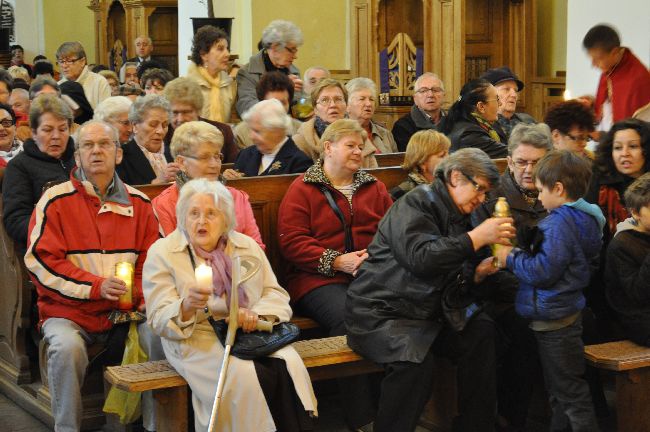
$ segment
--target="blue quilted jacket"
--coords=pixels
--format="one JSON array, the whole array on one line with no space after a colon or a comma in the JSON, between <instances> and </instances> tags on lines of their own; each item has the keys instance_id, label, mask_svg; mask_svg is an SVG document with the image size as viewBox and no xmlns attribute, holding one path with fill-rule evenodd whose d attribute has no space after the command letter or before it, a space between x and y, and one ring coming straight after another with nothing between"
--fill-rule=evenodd
<instances>
[{"instance_id":1,"label":"blue quilted jacket","mask_svg":"<svg viewBox=\"0 0 650 432\"><path fill-rule=\"evenodd\" d=\"M605 219L599 207L581 199L553 210L538 226L542 236L541 244L532 254L516 248L507 258L507 267L518 277L520 284L516 299L516 312L522 316L534 320L548 321L567 317L583 309L585 305L583 290L589 283L591 272L591 264L600 252L602 241L602 235Z\"/></svg>"}]
</instances>

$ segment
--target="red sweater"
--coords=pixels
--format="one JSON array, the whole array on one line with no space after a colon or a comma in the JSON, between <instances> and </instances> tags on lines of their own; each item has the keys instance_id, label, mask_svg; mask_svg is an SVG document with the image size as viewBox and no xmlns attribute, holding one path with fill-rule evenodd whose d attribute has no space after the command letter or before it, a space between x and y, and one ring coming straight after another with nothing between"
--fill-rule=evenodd
<instances>
[{"instance_id":1,"label":"red sweater","mask_svg":"<svg viewBox=\"0 0 650 432\"><path fill-rule=\"evenodd\" d=\"M115 188L118 192L119 199L109 199L102 204L88 181L82 183L71 175L71 180L48 189L42 196L35 208L30 221L29 247L25 256L25 264L38 291L39 328L47 318L54 317L66 318L73 321L90 333L108 331L113 325L107 318L112 309L117 309L117 302L101 298L100 286L107 277L114 275L116 262L127 261L135 264L133 295L133 303L136 307L144 301L141 288L142 268L149 246L159 238L158 225L149 200L144 194L116 179Z\"/></svg>"},{"instance_id":2,"label":"red sweater","mask_svg":"<svg viewBox=\"0 0 650 432\"><path fill-rule=\"evenodd\" d=\"M355 183L358 187L352 198L352 209L345 195L333 188L324 175L320 166L316 164L292 183L285 195L279 208L278 221L279 247L282 253L290 264L286 276L286 287L294 303L309 291L324 285L340 283L348 284L353 279L351 275L333 270L331 266L335 257L344 252L345 238L342 225L321 191L320 187L323 183L328 187L345 217L346 223L352 227L352 234L355 250L366 249L376 233L379 222L393 202L384 184L365 172L360 170L355 176Z\"/></svg>"},{"instance_id":3,"label":"red sweater","mask_svg":"<svg viewBox=\"0 0 650 432\"><path fill-rule=\"evenodd\" d=\"M611 99L613 114L613 121L616 122L632 116L636 110L644 106L650 102L650 73L637 57L633 55L629 49L625 48L625 51L621 60L610 72L601 74L595 101L595 110L596 118L600 119L602 115L602 107L604 103L608 98L607 85L610 80L612 90Z\"/></svg>"}]
</instances>

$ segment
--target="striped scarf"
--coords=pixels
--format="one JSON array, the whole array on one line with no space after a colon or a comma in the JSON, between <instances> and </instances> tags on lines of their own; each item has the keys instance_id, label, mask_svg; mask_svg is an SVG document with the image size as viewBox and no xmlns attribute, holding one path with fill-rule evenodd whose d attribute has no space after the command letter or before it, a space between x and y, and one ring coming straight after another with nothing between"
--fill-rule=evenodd
<instances>
[{"instance_id":1,"label":"striped scarf","mask_svg":"<svg viewBox=\"0 0 650 432\"><path fill-rule=\"evenodd\" d=\"M471 114L474 119L478 122L479 126L486 131L491 138L497 142L501 142L501 139L499 135L496 130L492 127L491 123L486 120L476 112L472 112Z\"/></svg>"}]
</instances>

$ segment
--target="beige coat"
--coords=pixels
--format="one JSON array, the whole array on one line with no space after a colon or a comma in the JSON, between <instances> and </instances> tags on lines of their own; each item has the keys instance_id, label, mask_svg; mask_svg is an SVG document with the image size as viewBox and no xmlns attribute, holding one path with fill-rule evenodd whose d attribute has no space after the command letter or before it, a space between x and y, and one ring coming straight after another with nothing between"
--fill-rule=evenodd
<instances>
[{"instance_id":1,"label":"beige coat","mask_svg":"<svg viewBox=\"0 0 650 432\"><path fill-rule=\"evenodd\" d=\"M211 84L207 82L199 72L199 67L194 62L190 62L187 73L187 77L197 82L201 88L204 100L203 107L200 116L209 120L216 121L220 121L224 123L230 123L231 115L237 92L236 81L223 70L220 74L221 81L220 88L220 96L222 119L215 119L210 117L210 100Z\"/></svg>"},{"instance_id":2,"label":"beige coat","mask_svg":"<svg viewBox=\"0 0 650 432\"><path fill-rule=\"evenodd\" d=\"M317 134L314 126L315 122L315 118L312 119L302 124L295 135L292 138L298 148L315 161L320 158L322 150L320 143L320 139ZM376 148L370 140L366 139L362 155L363 157L362 168L377 168L378 166L375 156Z\"/></svg>"},{"instance_id":3,"label":"beige coat","mask_svg":"<svg viewBox=\"0 0 650 432\"><path fill-rule=\"evenodd\" d=\"M382 126L378 124L371 120L372 141L376 148L382 153L394 153L398 152L398 149L392 133Z\"/></svg>"},{"instance_id":4,"label":"beige coat","mask_svg":"<svg viewBox=\"0 0 650 432\"><path fill-rule=\"evenodd\" d=\"M224 350L207 319L209 315L201 310L187 321L182 321L181 303L191 284L195 283L194 271L187 248L188 243L184 235L177 229L168 236L155 242L149 250L143 271L143 290L147 307L148 322L155 334L161 336L166 357L179 374L185 378L191 389L197 431L206 431L209 421ZM258 381L253 362L231 356L216 430L238 432L250 431L269 432L277 430ZM226 253L231 256L254 256L262 261L261 269L245 285L250 309L263 316L284 322L289 320L292 313L287 292L278 285L276 278L264 253L254 240L234 231L229 237ZM273 353L272 357L284 359L298 395L306 411L317 413L317 404L306 368L298 354L290 345ZM215 318L227 317L225 298L213 296L208 303ZM194 253L197 266L205 262Z\"/></svg>"}]
</instances>

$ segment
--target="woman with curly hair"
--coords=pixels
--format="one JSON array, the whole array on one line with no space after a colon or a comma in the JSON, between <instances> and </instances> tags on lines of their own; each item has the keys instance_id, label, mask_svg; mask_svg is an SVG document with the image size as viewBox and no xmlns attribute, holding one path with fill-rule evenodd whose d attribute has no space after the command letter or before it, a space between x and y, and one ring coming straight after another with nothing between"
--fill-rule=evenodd
<instances>
[{"instance_id":1,"label":"woman with curly hair","mask_svg":"<svg viewBox=\"0 0 650 432\"><path fill-rule=\"evenodd\" d=\"M227 123L230 119L236 93L236 83L227 73L229 65L229 42L228 35L222 30L216 27L208 25L200 28L193 37L192 47L191 62L186 76L192 79L200 85L204 100L201 116L209 120Z\"/></svg>"},{"instance_id":2,"label":"woman with curly hair","mask_svg":"<svg viewBox=\"0 0 650 432\"><path fill-rule=\"evenodd\" d=\"M579 155L594 159L594 154L586 148L589 139L589 135L594 129L595 118L590 109L583 103L577 100L569 100L557 104L551 107L544 118L544 122L550 127L552 138L554 148L560 150L569 150Z\"/></svg>"}]
</instances>

